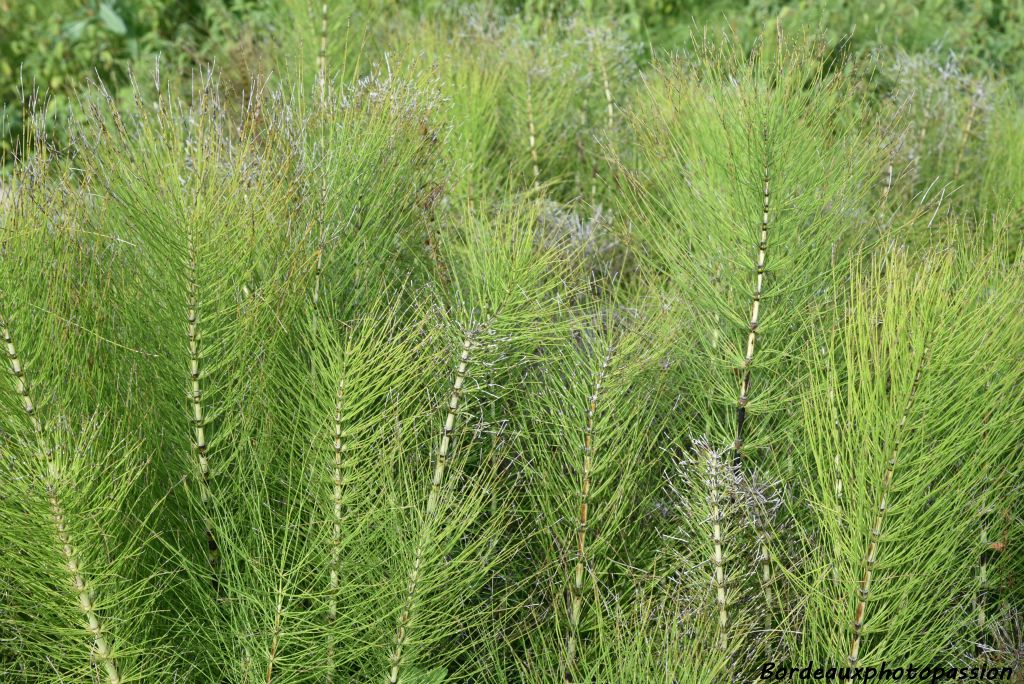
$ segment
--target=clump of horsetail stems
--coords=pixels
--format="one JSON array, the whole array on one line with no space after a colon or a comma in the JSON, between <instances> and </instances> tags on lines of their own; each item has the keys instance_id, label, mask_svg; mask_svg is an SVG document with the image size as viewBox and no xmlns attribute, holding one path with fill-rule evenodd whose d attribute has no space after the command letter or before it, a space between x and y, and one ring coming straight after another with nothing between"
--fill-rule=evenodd
<instances>
[{"instance_id":1,"label":"clump of horsetail stems","mask_svg":"<svg viewBox=\"0 0 1024 684\"><path fill-rule=\"evenodd\" d=\"M467 49L444 68L470 93L449 113L419 81L367 79L335 95L328 89L329 3L305 1L307 45L319 44L314 86L289 104L268 98L266 128L235 129L218 103L153 112L136 92L139 122L110 115L111 136L78 147L82 188L8 231L5 196L0 197L4 293L0 331L15 391L0 392L0 465L16 475L0 479L2 538L0 586L0 680L171 681L135 667L163 649L178 681L385 681L389 684L719 681L744 678L750 663L846 659L851 667L943 657L989 665L1016 647L1019 560L998 528L1021 508L1020 302L1024 297L1021 249L1009 240L967 250L948 216L925 223L904 207L901 150L875 120L825 52L711 49L667 66L636 94L620 83L618 54L565 28L507 22L501 75L478 80ZM602 144L628 159L610 170L630 180L622 212L645 266L619 292L562 251L564 234L600 224L546 222L546 212L572 217L588 189L592 203L618 198L598 185ZM961 88L955 120L924 112L928 140L949 133L921 174L941 171L974 183L974 145L986 106ZM61 438L69 418L99 407L108 423L95 428L110 460ZM661 286L675 294L671 319L624 331ZM432 141L423 111L474 139L454 154ZM143 446L156 488L136 489L121 439ZM526 197L508 194L498 181L451 182L464 166L481 179L511 168ZM30 204L70 189L30 169ZM638 107L628 151L615 130L627 101ZM919 230L949 246L922 256L908 247ZM42 290L53 272L100 287ZM870 251L877 257L871 277L841 271ZM764 482L791 482L792 501L766 493ZM134 617L144 617L145 649L136 644ZM76 641L64 663L47 653ZM528 208L552 183L548 206ZM55 348L73 327L77 346Z\"/></svg>"},{"instance_id":2,"label":"clump of horsetail stems","mask_svg":"<svg viewBox=\"0 0 1024 684\"><path fill-rule=\"evenodd\" d=\"M65 562L77 602L93 640L92 652L96 662L103 670L107 684L120 684L122 680L120 671L102 621L95 608L96 597L87 585L86 573L69 531L63 506L57 490L61 479L60 465L54 456L54 450L48 443L45 427L37 412L37 406L32 400L28 382L19 358L9 325L0 313L0 328L12 373L15 379L15 388L33 430L38 456L46 461L46 473L44 484L55 530L57 542Z\"/></svg>"},{"instance_id":3,"label":"clump of horsetail stems","mask_svg":"<svg viewBox=\"0 0 1024 684\"><path fill-rule=\"evenodd\" d=\"M687 293L693 303L684 311L701 347L692 360L695 410L707 417L696 420L691 431L706 434L713 444L729 445L733 465L754 471L780 465L771 461L786 457L785 438L792 424L782 397L797 391L804 357L799 351L816 316L835 316L830 273L840 261L839 248L856 246L874 219L881 145L854 120L865 115L857 108L860 96L852 84L826 73L814 48L760 47L748 55L729 45L706 43L695 46L701 57L694 63L671 63L648 81L649 99L639 102L631 124L643 143L637 146L642 161L627 177L635 194L626 194L630 233L641 238L637 255L671 278L671 286ZM767 605L774 605L773 553L765 515L756 515L759 555L754 561ZM753 271L741 265L753 256Z\"/></svg>"},{"instance_id":4,"label":"clump of horsetail stems","mask_svg":"<svg viewBox=\"0 0 1024 684\"><path fill-rule=\"evenodd\" d=\"M812 383L802 400L807 466L803 479L814 512L804 535L816 535L805 567L795 579L807 599L802 638L791 647L805 659L840 653L857 666L869 666L897 656L932 659L953 651L965 659L978 658L980 565L994 566L979 532L986 529L991 503L1017 500L1004 476L1019 469L1010 456L1019 430L1019 407L1008 407L1003 388L1019 388L1021 368L1003 354L1008 341L1020 337L1015 313L1020 303L1006 292L1020 290L1020 263L1005 261L1004 248L959 241L919 256L907 247L891 247L872 258L871 272L863 277L858 267L852 268L845 319L839 327L829 326L812 346L818 362L810 366ZM909 550L931 548L925 559ZM842 499L836 491L836 481L843 482Z\"/></svg>"},{"instance_id":5,"label":"clump of horsetail stems","mask_svg":"<svg viewBox=\"0 0 1024 684\"><path fill-rule=\"evenodd\" d=\"M403 663L403 649L407 636L407 631L415 606L422 562L428 545L441 494L442 485L464 386L468 376L469 366L478 331L474 327L465 331L455 376L447 406L447 413L443 423L441 440L434 459L434 466L428 495L418 533L406 590L394 637L394 644L390 658L389 684L399 684Z\"/></svg>"}]
</instances>

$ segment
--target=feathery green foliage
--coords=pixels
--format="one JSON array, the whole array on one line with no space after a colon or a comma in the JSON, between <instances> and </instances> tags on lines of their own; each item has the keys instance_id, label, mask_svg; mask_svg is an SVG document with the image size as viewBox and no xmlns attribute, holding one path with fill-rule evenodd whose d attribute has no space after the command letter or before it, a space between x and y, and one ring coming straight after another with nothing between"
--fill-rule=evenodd
<instances>
[{"instance_id":1,"label":"feathery green foliage","mask_svg":"<svg viewBox=\"0 0 1024 684\"><path fill-rule=\"evenodd\" d=\"M36 127L0 193L0 329L8 374L0 395L0 680L16 682L127 682L650 683L754 681L761 665L1021 667L1021 477L1024 266L1020 242L1018 104L996 77L940 70L932 57L911 58L896 72L842 56L819 41L767 35L750 53L736 40L705 40L641 69L627 24L601 20L601 2L576 13L532 3L521 15L485 8L290 2L267 11L282 23L276 73L254 81L241 104L208 73L194 76L186 99L166 82L134 88L131 115L102 90L82 101L90 116L73 130L71 151L58 158Z\"/></svg>"},{"instance_id":2,"label":"feathery green foliage","mask_svg":"<svg viewBox=\"0 0 1024 684\"><path fill-rule=\"evenodd\" d=\"M809 557L796 569L806 602L801 608L803 633L795 652L814 660L849 658L851 663L878 664L885 660L933 661L941 657L968 658L976 644L987 641L986 614L991 528L996 507L1016 505L1011 483L1019 476L1014 451L1020 439L1020 403L1009 398L1020 392L1021 364L1004 352L1020 335L1019 301L1008 293L1021 291L1021 261L1008 262L1000 255L968 247L912 257L898 247L880 254L864 275L854 272L845 325L818 340L827 360L814 375L802 411L806 425L807 492L814 514L805 544Z\"/></svg>"}]
</instances>

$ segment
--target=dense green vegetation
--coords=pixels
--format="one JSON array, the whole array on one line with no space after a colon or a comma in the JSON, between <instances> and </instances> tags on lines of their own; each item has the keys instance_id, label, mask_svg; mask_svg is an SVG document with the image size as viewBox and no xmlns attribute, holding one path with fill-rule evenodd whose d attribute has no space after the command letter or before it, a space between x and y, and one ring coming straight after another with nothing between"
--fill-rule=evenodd
<instances>
[{"instance_id":1,"label":"dense green vegetation","mask_svg":"<svg viewBox=\"0 0 1024 684\"><path fill-rule=\"evenodd\" d=\"M885 3L627 2L457 4L448 2L106 3L32 8L1 3L0 80L10 135L0 190L0 325L7 375L0 398L0 682L712 683L756 680L760 666L1003 668L1024 673L1023 523L1024 377L1023 112L1018 80L1020 5L937 2L916 12ZM32 99L12 78L20 63L56 95ZM49 59L48 39L74 58Z\"/></svg>"}]
</instances>

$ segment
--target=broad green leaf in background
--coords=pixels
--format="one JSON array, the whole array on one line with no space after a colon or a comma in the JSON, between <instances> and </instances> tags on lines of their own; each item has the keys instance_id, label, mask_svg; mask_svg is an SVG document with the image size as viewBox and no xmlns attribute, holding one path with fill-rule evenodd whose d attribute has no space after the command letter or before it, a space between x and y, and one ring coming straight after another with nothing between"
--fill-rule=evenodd
<instances>
[{"instance_id":1,"label":"broad green leaf in background","mask_svg":"<svg viewBox=\"0 0 1024 684\"><path fill-rule=\"evenodd\" d=\"M117 13L109 3L101 3L99 10L99 18L105 28L112 33L119 35L125 35L127 32L127 27L123 19Z\"/></svg>"}]
</instances>

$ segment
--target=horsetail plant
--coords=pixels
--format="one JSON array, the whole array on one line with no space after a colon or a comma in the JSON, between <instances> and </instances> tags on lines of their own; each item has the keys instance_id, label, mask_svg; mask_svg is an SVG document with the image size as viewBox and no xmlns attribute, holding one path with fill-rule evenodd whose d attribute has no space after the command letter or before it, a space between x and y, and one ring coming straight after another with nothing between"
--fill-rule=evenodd
<instances>
[{"instance_id":1,"label":"horsetail plant","mask_svg":"<svg viewBox=\"0 0 1024 684\"><path fill-rule=\"evenodd\" d=\"M678 586L678 596L692 621L692 655L696 660L688 662L687 669L727 672L732 676L742 676L751 662L769 652L774 639L754 636L769 611L764 605L755 565L760 547L760 535L749 509L757 505L755 488L732 462L728 446L714 447L706 437L697 437L672 448L679 454L666 477L665 497L670 508L669 525L665 532L660 572Z\"/></svg>"},{"instance_id":2,"label":"horsetail plant","mask_svg":"<svg viewBox=\"0 0 1024 684\"><path fill-rule=\"evenodd\" d=\"M422 491L405 564L407 579L395 627L387 675L392 684L401 681L403 670L446 629L432 622L442 596L456 597L454 590L486 579L486 573L505 562L516 549L511 545L495 550L491 543L510 522L505 504L484 514L490 506L482 495L498 483L493 479L509 440L503 434L505 417L488 429L482 422L475 426L463 423L471 412L485 413L485 406L501 411L503 387L549 334L563 269L561 251L544 245L537 237L536 209L496 208L494 216L471 215L443 248L452 279L452 298L439 300L434 316L441 316L454 363L452 380L441 395L445 399L439 414L441 429L431 441L435 445L429 467L430 479ZM436 566L446 548L464 558L465 567L452 563L444 569ZM483 618L470 613L459 618L457 624L472 625ZM456 534L471 536L461 541L451 535ZM452 576L447 585L441 584L444 575ZM497 430L488 438L484 431ZM472 562L464 554L476 556Z\"/></svg>"},{"instance_id":3,"label":"horsetail plant","mask_svg":"<svg viewBox=\"0 0 1024 684\"><path fill-rule=\"evenodd\" d=\"M374 519L364 508L381 496L373 479L375 451L387 445L387 420L392 417L409 415L410 404L417 399L417 371L423 372L415 359L416 346L408 339L408 332L399 327L400 318L381 310L369 310L365 316L346 324L339 339L326 323L321 322L313 335L317 338L313 396L321 397L313 414L327 419L307 428L322 437L312 440L317 449L331 456L318 480L324 485L314 489L317 502L314 509L330 524L329 550L327 554L327 611L324 637L327 641L327 681L336 681L340 660L337 624L340 619L348 621L365 619L349 613L357 601L359 585L366 582L353 558L362 558L364 546L356 546L356 532L365 531L366 521ZM349 659L356 651L348 645L346 652ZM373 548L364 547L368 557Z\"/></svg>"},{"instance_id":4,"label":"horsetail plant","mask_svg":"<svg viewBox=\"0 0 1024 684\"><path fill-rule=\"evenodd\" d=\"M529 493L528 516L536 519L539 531L534 554L541 562L535 581L540 592L530 602L552 607L549 616L540 615L541 625L549 624L561 643L555 648L527 643L531 667L552 677L574 681L586 667L586 660L603 646L591 642L613 596L624 601L624 579L628 566L644 566L644 556L657 547L654 536L635 527L638 513L648 504L656 465L649 457L661 430L656 410L662 388L657 366L665 345L664 329L654 315L620 304L613 311L599 311L585 304L564 314L568 330L547 348L548 359L537 366L522 401L524 414L537 417L523 426L522 440ZM546 663L542 654L558 659Z\"/></svg>"},{"instance_id":5,"label":"horsetail plant","mask_svg":"<svg viewBox=\"0 0 1024 684\"><path fill-rule=\"evenodd\" d=\"M973 246L913 258L898 247L878 257L866 273L854 272L847 321L841 329L822 339L812 387L803 404L809 457L816 540L798 576L805 598L803 636L795 647L798 657L845 659L854 667L900 658L928 661L948 652L966 657L974 654L975 614L955 608L959 597L978 593L977 560L981 552L975 513L976 495L994 486L984 472L1004 460L1017 439L1020 408L998 399L1020 383L1020 369L998 361L1005 344L1019 335L1007 289L992 290L996 278L1011 290L1020 286L1019 263L1006 264L992 248ZM908 549L930 549L926 564ZM842 481L842 498L832 483Z\"/></svg>"},{"instance_id":6,"label":"horsetail plant","mask_svg":"<svg viewBox=\"0 0 1024 684\"><path fill-rule=\"evenodd\" d=\"M91 366L105 359L111 342L94 330L68 327L65 311L84 304L100 330L110 274L99 255L104 244L81 231L84 213L63 195L67 178L56 174L43 189L15 174L14 186L24 189L0 214L3 242L0 288L0 330L9 376L0 395L0 448L5 474L0 509L1 572L20 668L2 668L11 681L62 681L87 678L109 684L162 676L161 649L152 642L157 621L140 620L154 595L150 549L144 528L147 496L141 479L148 469L134 441L116 421L116 405L89 410L81 394L57 389L69 379L86 390ZM94 381L95 396L106 400L108 386ZM36 273L51 278L45 284Z\"/></svg>"},{"instance_id":7,"label":"horsetail plant","mask_svg":"<svg viewBox=\"0 0 1024 684\"><path fill-rule=\"evenodd\" d=\"M456 418L477 330L468 330L464 336L457 370L448 403L448 410L443 424L441 441L435 457L429 492L424 508L422 526L416 540L406 593L399 616L390 671L388 676L390 684L398 684L401 670L403 650L406 644L407 631L415 607L424 560L437 513Z\"/></svg>"},{"instance_id":8,"label":"horsetail plant","mask_svg":"<svg viewBox=\"0 0 1024 684\"><path fill-rule=\"evenodd\" d=\"M670 278L673 286L688 300L685 315L699 345L699 385L708 389L694 398L706 419L694 429L718 443L731 443L734 461L756 467L783 443L788 429L780 403L799 376L791 367L794 352L806 343L807 309L829 312L832 248L854 245L871 233L870 203L879 146L870 139L870 127L853 112L860 96L841 76L825 74L812 48L786 44L775 51L765 48L748 59L735 55L732 47L696 46L701 60L696 64L670 63L647 82L647 93L632 115L640 146L642 167L633 172L629 199L631 238L640 249L639 255Z\"/></svg>"},{"instance_id":9,"label":"horsetail plant","mask_svg":"<svg viewBox=\"0 0 1024 684\"><path fill-rule=\"evenodd\" d=\"M693 69L683 63L670 64L648 84L648 95L634 116L644 166L633 176L633 235L640 240L640 255L663 272L688 300L684 316L700 348L690 365L699 373L692 381L704 389L693 397L702 422L688 427L718 444L730 443L733 462L755 472L786 456L787 434L795 428L784 400L801 376L797 351L807 341L808 310L831 316L830 270L834 267L836 250L866 238L871 230L870 194L879 147L864 132L871 129L855 113L858 93L839 77L825 74L811 49L788 46L758 51L749 59L735 56L729 47L697 46L700 61ZM774 606L773 552L764 514L756 516L760 527L759 575L767 605ZM654 153L660 144L669 154Z\"/></svg>"},{"instance_id":10,"label":"horsetail plant","mask_svg":"<svg viewBox=\"0 0 1024 684\"><path fill-rule=\"evenodd\" d=\"M55 448L48 445L49 440L30 393L26 376L20 362L15 344L7 323L0 314L0 330L6 349L11 372L15 380L15 388L33 432L36 452L35 458L44 460L46 473L42 482L47 498L58 545L78 603L87 624L87 628L93 639L92 651L96 662L104 672L107 684L120 684L122 680L120 670L111 649L111 643L95 607L96 598L88 586L81 559L69 532L67 518L59 490L64 483Z\"/></svg>"}]
</instances>

